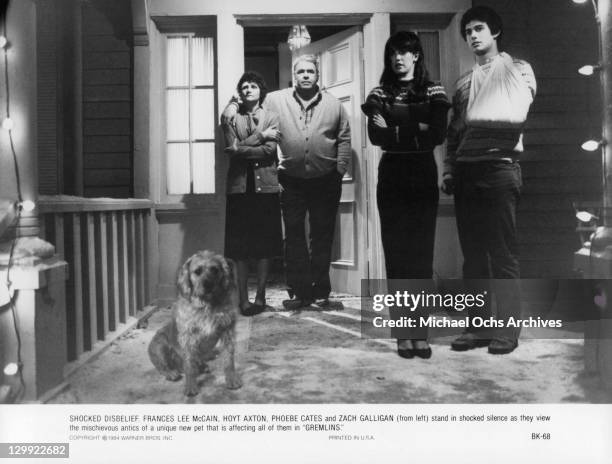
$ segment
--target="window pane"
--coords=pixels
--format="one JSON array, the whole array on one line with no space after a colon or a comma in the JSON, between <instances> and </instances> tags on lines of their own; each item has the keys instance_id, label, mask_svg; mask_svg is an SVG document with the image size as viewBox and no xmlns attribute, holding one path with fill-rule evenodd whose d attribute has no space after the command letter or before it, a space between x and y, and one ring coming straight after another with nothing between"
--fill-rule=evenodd
<instances>
[{"instance_id":1,"label":"window pane","mask_svg":"<svg viewBox=\"0 0 612 464\"><path fill-rule=\"evenodd\" d=\"M189 147L189 143L169 143L167 146L167 186L168 194L186 194L190 193L190 170Z\"/></svg>"},{"instance_id":2,"label":"window pane","mask_svg":"<svg viewBox=\"0 0 612 464\"><path fill-rule=\"evenodd\" d=\"M192 103L193 107L192 114L192 139L214 139L215 133L214 89L195 89L192 93Z\"/></svg>"},{"instance_id":3,"label":"window pane","mask_svg":"<svg viewBox=\"0 0 612 464\"><path fill-rule=\"evenodd\" d=\"M167 140L180 140L187 141L189 138L189 91L186 89L175 89L171 90L167 90Z\"/></svg>"},{"instance_id":4,"label":"window pane","mask_svg":"<svg viewBox=\"0 0 612 464\"><path fill-rule=\"evenodd\" d=\"M215 144L210 142L205 143L196 143L192 145L193 153L193 193L215 193Z\"/></svg>"},{"instance_id":5,"label":"window pane","mask_svg":"<svg viewBox=\"0 0 612 464\"><path fill-rule=\"evenodd\" d=\"M195 37L192 40L192 85L196 86L209 85L214 85L214 62L213 39L211 38Z\"/></svg>"},{"instance_id":6,"label":"window pane","mask_svg":"<svg viewBox=\"0 0 612 464\"><path fill-rule=\"evenodd\" d=\"M188 37L172 37L167 39L167 86L187 86L189 82L188 80L189 74L189 54Z\"/></svg>"}]
</instances>

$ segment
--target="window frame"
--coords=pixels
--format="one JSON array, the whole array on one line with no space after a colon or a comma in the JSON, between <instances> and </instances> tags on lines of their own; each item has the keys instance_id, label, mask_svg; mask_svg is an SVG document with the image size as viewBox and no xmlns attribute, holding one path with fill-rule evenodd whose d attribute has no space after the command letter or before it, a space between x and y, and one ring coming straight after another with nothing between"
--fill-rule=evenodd
<instances>
[{"instance_id":1,"label":"window frame","mask_svg":"<svg viewBox=\"0 0 612 464\"><path fill-rule=\"evenodd\" d=\"M168 98L168 92L172 90L188 90L188 95L189 113L188 134L187 139L169 139L167 131L164 131L164 159L167 167L168 159L168 148L170 144L188 144L189 148L190 182L189 193L172 194L168 192L168 179L165 174L165 183L161 186L165 189L165 194L169 196L184 195L213 195L217 193L217 187L216 182L217 176L215 171L215 185L214 192L198 193L194 193L194 157L193 148L196 143L212 143L214 148L215 154L217 149L214 125L213 128L213 138L196 139L193 134L194 109L193 100L194 90L213 90L213 121L217 121L217 112L216 108L217 98L217 86L218 88L216 57L216 42L215 37L198 33L190 32L176 32L172 33L164 34L165 51L164 56L164 114L167 124L168 110L167 106ZM167 81L168 39L173 38L188 38L188 80L187 85L168 85ZM211 38L213 50L213 80L212 84L202 85L195 85L192 80L192 61L191 57L194 38ZM169 127L165 123L164 128ZM216 171L216 162L214 168ZM167 173L166 169L163 173Z\"/></svg>"},{"instance_id":2,"label":"window frame","mask_svg":"<svg viewBox=\"0 0 612 464\"><path fill-rule=\"evenodd\" d=\"M161 70L159 77L160 100L159 104L162 111L159 139L161 151L159 162L159 199L160 203L171 209L182 209L208 207L215 207L223 197L219 158L218 111L218 51L217 16L153 16L152 19L160 33ZM169 141L167 131L167 93L169 89L186 87L168 86L167 81L167 39L171 37L203 37L212 39L214 72L213 73L213 85L191 86L191 56L189 62L189 88L190 100L193 89L213 89L213 116L214 126L212 139L191 139L192 130L191 125L193 108L190 101L189 115L190 123L188 141L178 140ZM190 157L190 193L169 193L167 170L169 143L189 143ZM214 178L214 192L204 193L193 193L193 158L191 154L192 146L198 142L205 142L212 143L215 157Z\"/></svg>"}]
</instances>

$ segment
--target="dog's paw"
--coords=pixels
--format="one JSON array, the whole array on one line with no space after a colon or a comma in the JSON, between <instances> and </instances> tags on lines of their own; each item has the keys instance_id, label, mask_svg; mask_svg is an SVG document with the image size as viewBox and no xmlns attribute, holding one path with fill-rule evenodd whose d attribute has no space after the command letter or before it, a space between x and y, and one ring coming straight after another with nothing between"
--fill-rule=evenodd
<instances>
[{"instance_id":1,"label":"dog's paw","mask_svg":"<svg viewBox=\"0 0 612 464\"><path fill-rule=\"evenodd\" d=\"M235 373L230 375L226 375L226 387L233 390L238 389L242 387L242 382L240 376Z\"/></svg>"},{"instance_id":2,"label":"dog's paw","mask_svg":"<svg viewBox=\"0 0 612 464\"><path fill-rule=\"evenodd\" d=\"M182 375L179 371L173 370L174 371L169 371L165 374L165 378L170 381L178 381L182 376Z\"/></svg>"}]
</instances>

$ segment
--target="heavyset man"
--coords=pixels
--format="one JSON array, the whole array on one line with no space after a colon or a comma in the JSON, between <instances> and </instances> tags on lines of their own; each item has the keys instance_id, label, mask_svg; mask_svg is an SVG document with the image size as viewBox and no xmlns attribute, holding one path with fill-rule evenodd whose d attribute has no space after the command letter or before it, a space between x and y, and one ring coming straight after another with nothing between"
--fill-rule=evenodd
<instances>
[{"instance_id":1,"label":"heavyset man","mask_svg":"<svg viewBox=\"0 0 612 464\"><path fill-rule=\"evenodd\" d=\"M520 317L519 265L516 238L516 209L522 183L518 155L523 151L522 132L527 113L536 91L536 84L533 70L527 62L513 58L499 50L499 42L503 32L501 19L493 9L482 6L470 8L462 17L460 33L473 53L476 61L474 68L458 80L453 105L453 115L448 132L448 147L443 187L447 193L454 193L457 224L460 242L464 257L463 274L465 279L495 279L493 287L497 304L497 319L505 322L510 317ZM491 354L508 354L518 346L519 328L506 327L489 330L471 328L452 343L452 350L463 351L486 345ZM480 311L479 316L487 316Z\"/></svg>"},{"instance_id":2,"label":"heavyset man","mask_svg":"<svg viewBox=\"0 0 612 464\"><path fill-rule=\"evenodd\" d=\"M318 86L319 72L316 56L305 55L298 58L293 67L294 87L269 93L263 105L279 115L279 156L278 175L281 188L280 199L285 232L285 260L288 290L292 299L283 301L285 309L296 310L314 303L322 307L329 305L329 296L331 289L329 272L336 217L342 186L342 178L348 167L351 156L350 129L347 115L339 100L325 92L321 92ZM238 107L231 101L221 117L231 119ZM308 212L310 243L306 241L305 220Z\"/></svg>"}]
</instances>

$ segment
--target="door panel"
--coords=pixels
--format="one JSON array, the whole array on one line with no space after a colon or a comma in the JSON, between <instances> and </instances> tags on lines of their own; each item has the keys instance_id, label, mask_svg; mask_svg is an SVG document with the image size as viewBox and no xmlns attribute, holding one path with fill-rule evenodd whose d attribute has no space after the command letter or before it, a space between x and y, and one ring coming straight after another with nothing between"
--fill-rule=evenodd
<instances>
[{"instance_id":1,"label":"door panel","mask_svg":"<svg viewBox=\"0 0 612 464\"><path fill-rule=\"evenodd\" d=\"M366 183L361 180L363 162L365 126L360 107L363 97L363 65L361 57L362 41L361 27L354 27L313 43L294 52L292 57L294 62L300 55L311 54L318 56L320 64L320 87L340 100L349 117L351 129L352 160L348 170L343 179L343 188L336 223L335 239L332 254L331 278L333 291L360 294L360 279L367 278L366 238L367 233Z\"/></svg>"}]
</instances>

